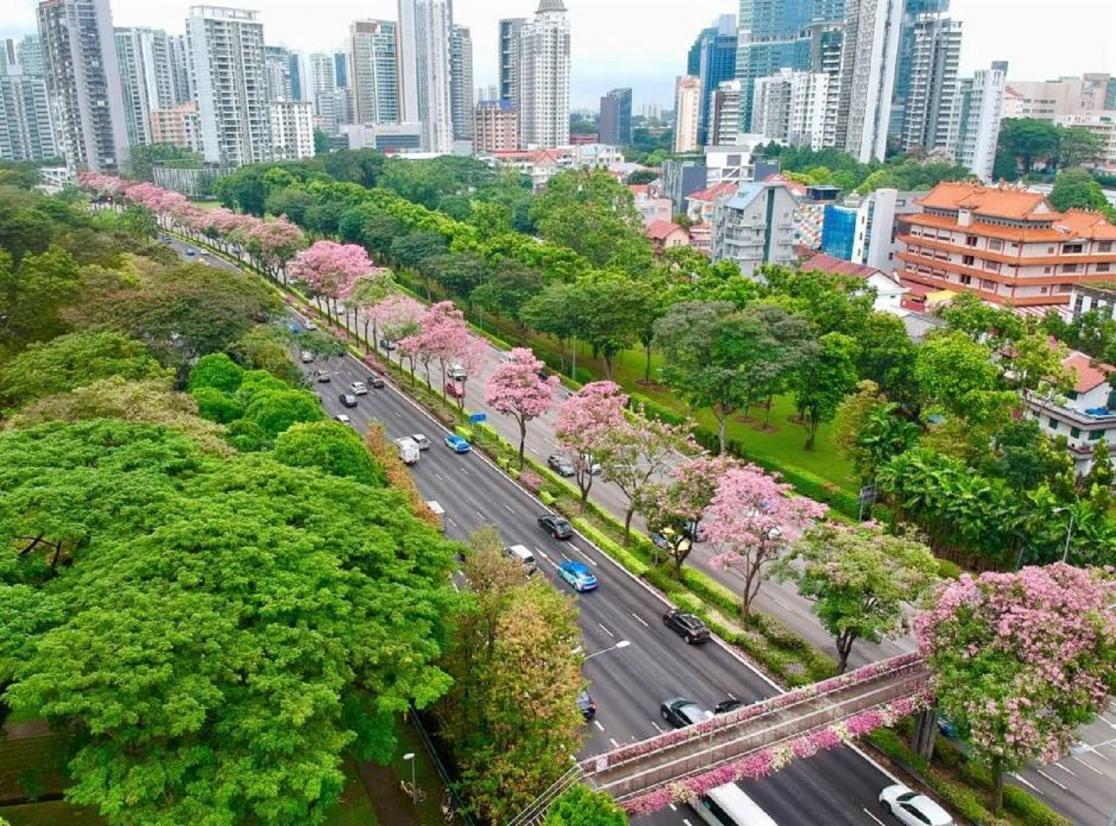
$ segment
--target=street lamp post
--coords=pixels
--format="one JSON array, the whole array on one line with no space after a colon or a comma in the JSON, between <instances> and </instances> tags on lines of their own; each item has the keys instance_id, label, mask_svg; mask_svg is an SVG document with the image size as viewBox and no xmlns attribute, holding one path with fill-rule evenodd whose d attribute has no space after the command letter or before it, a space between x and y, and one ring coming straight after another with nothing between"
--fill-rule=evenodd
<instances>
[{"instance_id":1,"label":"street lamp post","mask_svg":"<svg viewBox=\"0 0 1116 826\"><path fill-rule=\"evenodd\" d=\"M1067 526L1066 536L1063 553L1062 562L1067 564L1074 524L1075 515L1073 510L1068 507L1056 507L1051 512L1057 514L1069 511L1070 516Z\"/></svg>"},{"instance_id":2,"label":"street lamp post","mask_svg":"<svg viewBox=\"0 0 1116 826\"><path fill-rule=\"evenodd\" d=\"M417 805L417 791L416 780L415 757L415 753L410 752L403 755L403 759L411 764L412 774L411 793L413 805Z\"/></svg>"},{"instance_id":3,"label":"street lamp post","mask_svg":"<svg viewBox=\"0 0 1116 826\"><path fill-rule=\"evenodd\" d=\"M632 643L625 639L621 639L613 645L585 656L584 660L587 660L613 650L619 650L627 647Z\"/></svg>"}]
</instances>

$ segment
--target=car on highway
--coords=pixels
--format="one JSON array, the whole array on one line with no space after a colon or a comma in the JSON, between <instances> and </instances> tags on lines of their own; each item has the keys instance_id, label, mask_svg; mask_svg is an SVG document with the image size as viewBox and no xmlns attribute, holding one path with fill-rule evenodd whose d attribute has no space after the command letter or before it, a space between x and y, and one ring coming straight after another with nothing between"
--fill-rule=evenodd
<instances>
[{"instance_id":1,"label":"car on highway","mask_svg":"<svg viewBox=\"0 0 1116 826\"><path fill-rule=\"evenodd\" d=\"M450 381L445 384L445 391L448 396L459 399L463 399L465 396L465 390L463 386L454 381Z\"/></svg>"},{"instance_id":2,"label":"car on highway","mask_svg":"<svg viewBox=\"0 0 1116 826\"><path fill-rule=\"evenodd\" d=\"M384 378L377 373L371 373L368 379L368 385L376 389L383 389L386 385Z\"/></svg>"},{"instance_id":3,"label":"car on highway","mask_svg":"<svg viewBox=\"0 0 1116 826\"><path fill-rule=\"evenodd\" d=\"M327 383L331 382L331 376L328 372L324 371L319 371L316 375L316 381L319 383Z\"/></svg>"},{"instance_id":4,"label":"car on highway","mask_svg":"<svg viewBox=\"0 0 1116 826\"><path fill-rule=\"evenodd\" d=\"M187 248L185 251L185 255L192 257L197 254L197 250L193 248Z\"/></svg>"},{"instance_id":5,"label":"car on highway","mask_svg":"<svg viewBox=\"0 0 1116 826\"><path fill-rule=\"evenodd\" d=\"M456 381L465 381L468 377L468 373L462 365L458 363L454 363L449 366L447 373L448 377Z\"/></svg>"},{"instance_id":6,"label":"car on highway","mask_svg":"<svg viewBox=\"0 0 1116 826\"><path fill-rule=\"evenodd\" d=\"M339 402L345 407L350 408L354 408L358 406L358 400L355 394L349 393L339 394Z\"/></svg>"},{"instance_id":7,"label":"car on highway","mask_svg":"<svg viewBox=\"0 0 1116 826\"><path fill-rule=\"evenodd\" d=\"M301 363L305 364L309 364L314 362L315 358L313 353L307 351L303 351L300 355L300 359Z\"/></svg>"},{"instance_id":8,"label":"car on highway","mask_svg":"<svg viewBox=\"0 0 1116 826\"><path fill-rule=\"evenodd\" d=\"M569 522L562 517L551 514L545 514L538 517L537 521L540 528L548 532L553 538L561 540L568 539L573 536L573 531Z\"/></svg>"},{"instance_id":9,"label":"car on highway","mask_svg":"<svg viewBox=\"0 0 1116 826\"><path fill-rule=\"evenodd\" d=\"M368 389L364 382L359 381L355 381L350 384L350 390L353 395L358 396L365 395L368 393Z\"/></svg>"},{"instance_id":10,"label":"car on highway","mask_svg":"<svg viewBox=\"0 0 1116 826\"><path fill-rule=\"evenodd\" d=\"M573 464L568 457L561 455L555 454L547 457L547 466L562 477L572 477L575 473L575 469Z\"/></svg>"},{"instance_id":11,"label":"car on highway","mask_svg":"<svg viewBox=\"0 0 1116 826\"><path fill-rule=\"evenodd\" d=\"M456 453L461 454L470 453L471 447L468 441L462 437L457 435L450 435L444 438L444 444Z\"/></svg>"},{"instance_id":12,"label":"car on highway","mask_svg":"<svg viewBox=\"0 0 1116 826\"><path fill-rule=\"evenodd\" d=\"M880 792L879 801L883 808L906 826L953 826L954 820L941 806L927 796L918 793L903 784L895 784L886 787Z\"/></svg>"},{"instance_id":13,"label":"car on highway","mask_svg":"<svg viewBox=\"0 0 1116 826\"><path fill-rule=\"evenodd\" d=\"M589 723L595 716L597 708L596 704L593 700L588 691L582 691L577 698L577 705L582 714L585 721Z\"/></svg>"},{"instance_id":14,"label":"car on highway","mask_svg":"<svg viewBox=\"0 0 1116 826\"><path fill-rule=\"evenodd\" d=\"M688 521L683 529L683 532L687 538L694 542L701 543L707 541L707 535L704 526L698 521Z\"/></svg>"},{"instance_id":15,"label":"car on highway","mask_svg":"<svg viewBox=\"0 0 1116 826\"><path fill-rule=\"evenodd\" d=\"M534 574L537 569L537 563L531 551L525 546L521 544L516 544L505 547L504 553L507 558L521 565L528 575Z\"/></svg>"},{"instance_id":16,"label":"car on highway","mask_svg":"<svg viewBox=\"0 0 1116 826\"><path fill-rule=\"evenodd\" d=\"M558 564L557 572L559 576L573 587L578 593L596 589L598 585L598 581L585 563L573 560L566 560Z\"/></svg>"},{"instance_id":17,"label":"car on highway","mask_svg":"<svg viewBox=\"0 0 1116 826\"><path fill-rule=\"evenodd\" d=\"M675 547L670 537L661 532L653 532L650 535L651 542L659 549L668 553L674 553ZM683 552L688 551L692 544L690 539L683 537L677 547L678 551Z\"/></svg>"},{"instance_id":18,"label":"car on highway","mask_svg":"<svg viewBox=\"0 0 1116 826\"><path fill-rule=\"evenodd\" d=\"M352 426L353 422L349 416L345 414L338 414L334 416L334 420L338 422L343 424Z\"/></svg>"},{"instance_id":19,"label":"car on highway","mask_svg":"<svg viewBox=\"0 0 1116 826\"><path fill-rule=\"evenodd\" d=\"M729 698L717 704L714 708L713 715L725 714L729 713L743 706L742 702L733 698Z\"/></svg>"},{"instance_id":20,"label":"car on highway","mask_svg":"<svg viewBox=\"0 0 1116 826\"><path fill-rule=\"evenodd\" d=\"M421 451L428 450L431 446L430 440L424 435L420 433L410 435L410 437L416 444Z\"/></svg>"},{"instance_id":21,"label":"car on highway","mask_svg":"<svg viewBox=\"0 0 1116 826\"><path fill-rule=\"evenodd\" d=\"M380 343L380 347L385 350L389 352L396 350L398 345L393 341L389 339L385 338L381 338Z\"/></svg>"},{"instance_id":22,"label":"car on highway","mask_svg":"<svg viewBox=\"0 0 1116 826\"><path fill-rule=\"evenodd\" d=\"M677 728L681 728L710 719L713 715L708 710L703 709L692 700L682 697L675 697L662 702L660 708L661 715L664 720Z\"/></svg>"},{"instance_id":23,"label":"car on highway","mask_svg":"<svg viewBox=\"0 0 1116 826\"><path fill-rule=\"evenodd\" d=\"M313 320L307 319L304 325L304 329L311 332L315 331L318 329L315 322Z\"/></svg>"},{"instance_id":24,"label":"car on highway","mask_svg":"<svg viewBox=\"0 0 1116 826\"><path fill-rule=\"evenodd\" d=\"M677 609L672 609L663 614L664 625L684 638L688 644L697 644L707 642L710 638L710 630L703 621L695 615L683 612Z\"/></svg>"}]
</instances>

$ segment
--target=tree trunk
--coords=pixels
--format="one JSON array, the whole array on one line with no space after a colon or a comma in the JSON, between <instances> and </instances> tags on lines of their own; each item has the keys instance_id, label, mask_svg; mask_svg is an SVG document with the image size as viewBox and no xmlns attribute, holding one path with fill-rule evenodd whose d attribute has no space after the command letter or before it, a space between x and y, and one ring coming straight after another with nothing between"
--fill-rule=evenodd
<instances>
[{"instance_id":1,"label":"tree trunk","mask_svg":"<svg viewBox=\"0 0 1116 826\"><path fill-rule=\"evenodd\" d=\"M836 647L838 655L838 673L843 673L847 670L849 656L856 638L854 634L846 632L836 638Z\"/></svg>"},{"instance_id":2,"label":"tree trunk","mask_svg":"<svg viewBox=\"0 0 1116 826\"><path fill-rule=\"evenodd\" d=\"M603 356L606 372L606 377L609 381L613 381L613 375L612 360L611 356L606 353Z\"/></svg>"},{"instance_id":3,"label":"tree trunk","mask_svg":"<svg viewBox=\"0 0 1116 826\"><path fill-rule=\"evenodd\" d=\"M1001 760L995 760L992 767L993 779L994 780L992 792L992 809L995 814L999 814L1002 810L1003 806L1003 796L1004 774Z\"/></svg>"},{"instance_id":4,"label":"tree trunk","mask_svg":"<svg viewBox=\"0 0 1116 826\"><path fill-rule=\"evenodd\" d=\"M370 348L368 335L369 327L369 322L367 318L365 318L363 324L364 322L364 341L366 354L370 352Z\"/></svg>"},{"instance_id":5,"label":"tree trunk","mask_svg":"<svg viewBox=\"0 0 1116 826\"><path fill-rule=\"evenodd\" d=\"M918 755L926 760L930 760L933 754L933 749L937 733L936 710L932 708L921 711L915 717L915 726L912 741L912 746Z\"/></svg>"},{"instance_id":6,"label":"tree trunk","mask_svg":"<svg viewBox=\"0 0 1116 826\"><path fill-rule=\"evenodd\" d=\"M718 422L719 454L726 455L726 424L727 414L724 414L715 408L714 412Z\"/></svg>"},{"instance_id":7,"label":"tree trunk","mask_svg":"<svg viewBox=\"0 0 1116 826\"><path fill-rule=\"evenodd\" d=\"M815 443L817 431L820 423L815 418L812 414L807 413L806 416L808 437L805 446L804 450L813 450Z\"/></svg>"},{"instance_id":8,"label":"tree trunk","mask_svg":"<svg viewBox=\"0 0 1116 826\"><path fill-rule=\"evenodd\" d=\"M625 531L624 536L624 542L625 546L630 545L631 531L631 523L634 513L634 508L630 504L627 510L626 509L624 527Z\"/></svg>"},{"instance_id":9,"label":"tree trunk","mask_svg":"<svg viewBox=\"0 0 1116 826\"><path fill-rule=\"evenodd\" d=\"M519 424L520 431L519 454L519 466L522 470L525 462L525 448L526 426L526 422L524 419L520 419Z\"/></svg>"},{"instance_id":10,"label":"tree trunk","mask_svg":"<svg viewBox=\"0 0 1116 826\"><path fill-rule=\"evenodd\" d=\"M644 349L645 351L645 382L650 383L651 379L651 366L652 348L650 344L646 344Z\"/></svg>"}]
</instances>

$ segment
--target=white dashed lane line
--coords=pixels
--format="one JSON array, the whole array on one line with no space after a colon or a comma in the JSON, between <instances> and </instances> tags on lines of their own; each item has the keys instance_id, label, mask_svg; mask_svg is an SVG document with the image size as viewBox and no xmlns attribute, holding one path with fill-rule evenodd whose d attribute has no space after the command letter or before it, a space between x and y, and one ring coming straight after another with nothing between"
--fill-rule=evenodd
<instances>
[{"instance_id":1,"label":"white dashed lane line","mask_svg":"<svg viewBox=\"0 0 1116 826\"><path fill-rule=\"evenodd\" d=\"M632 616L640 623L645 627L649 628L649 624L645 621L638 615L632 612Z\"/></svg>"},{"instance_id":2,"label":"white dashed lane line","mask_svg":"<svg viewBox=\"0 0 1116 826\"><path fill-rule=\"evenodd\" d=\"M594 724L599 731L603 732L605 729L603 725L598 721L594 719Z\"/></svg>"},{"instance_id":3,"label":"white dashed lane line","mask_svg":"<svg viewBox=\"0 0 1116 826\"><path fill-rule=\"evenodd\" d=\"M598 627L608 635L608 636L613 637L616 635L612 632L606 627L602 624L598 622Z\"/></svg>"},{"instance_id":4,"label":"white dashed lane line","mask_svg":"<svg viewBox=\"0 0 1116 826\"><path fill-rule=\"evenodd\" d=\"M1062 790L1067 792L1068 787L1064 785L1040 769L1036 769L1036 772L1041 776Z\"/></svg>"}]
</instances>

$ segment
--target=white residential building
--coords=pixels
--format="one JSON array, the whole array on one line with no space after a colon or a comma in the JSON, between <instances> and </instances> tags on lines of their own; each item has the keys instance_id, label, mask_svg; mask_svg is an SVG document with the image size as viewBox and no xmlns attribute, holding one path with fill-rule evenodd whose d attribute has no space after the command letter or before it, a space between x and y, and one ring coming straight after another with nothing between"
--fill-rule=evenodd
<instances>
[{"instance_id":1,"label":"white residential building","mask_svg":"<svg viewBox=\"0 0 1116 826\"><path fill-rule=\"evenodd\" d=\"M291 100L295 99L293 88L291 69L291 53L287 48L280 46L265 46L265 84L268 101L281 100Z\"/></svg>"},{"instance_id":2,"label":"white residential building","mask_svg":"<svg viewBox=\"0 0 1116 826\"><path fill-rule=\"evenodd\" d=\"M837 138L845 150L863 162L885 158L899 46L903 0L848 0L845 11L846 25L838 109Z\"/></svg>"},{"instance_id":3,"label":"white residential building","mask_svg":"<svg viewBox=\"0 0 1116 826\"><path fill-rule=\"evenodd\" d=\"M451 69L452 5L450 0L399 0L399 79L403 122L421 122L424 126L424 149L429 152L448 153L453 149L453 130L451 96Z\"/></svg>"},{"instance_id":4,"label":"white residential building","mask_svg":"<svg viewBox=\"0 0 1116 826\"><path fill-rule=\"evenodd\" d=\"M1057 126L1081 128L1097 136L1102 144L1097 158L1089 159L1088 163L1110 173L1116 173L1116 109L1106 111L1090 111L1069 115L1058 116L1053 120Z\"/></svg>"},{"instance_id":5,"label":"white residential building","mask_svg":"<svg viewBox=\"0 0 1116 826\"><path fill-rule=\"evenodd\" d=\"M518 60L519 103L521 139L523 145L542 148L560 147L569 144L570 97L570 23L562 0L541 0L534 16L522 26Z\"/></svg>"},{"instance_id":6,"label":"white residential building","mask_svg":"<svg viewBox=\"0 0 1116 826\"><path fill-rule=\"evenodd\" d=\"M701 97L701 83L699 77L687 75L677 77L675 89L675 122L673 151L677 154L696 151L699 145L699 136Z\"/></svg>"},{"instance_id":7,"label":"white residential building","mask_svg":"<svg viewBox=\"0 0 1116 826\"><path fill-rule=\"evenodd\" d=\"M350 84L353 95L355 122L359 124L392 123L400 121L399 73L397 27L395 21L373 20L357 20L350 25L349 45Z\"/></svg>"},{"instance_id":8,"label":"white residential building","mask_svg":"<svg viewBox=\"0 0 1116 826\"><path fill-rule=\"evenodd\" d=\"M937 149L944 149L948 140L949 120L956 88L962 40L962 23L945 15L949 3L913 5L909 3L904 16L898 66L892 104L890 129L903 152L919 151L927 154Z\"/></svg>"},{"instance_id":9,"label":"white residential building","mask_svg":"<svg viewBox=\"0 0 1116 826\"><path fill-rule=\"evenodd\" d=\"M712 236L712 257L714 261L731 260L738 264L746 277L755 277L757 268L764 263L790 264L797 259L794 247L796 199L787 186L781 183L753 183L742 184L734 195L718 200L715 206Z\"/></svg>"},{"instance_id":10,"label":"white residential building","mask_svg":"<svg viewBox=\"0 0 1116 826\"><path fill-rule=\"evenodd\" d=\"M194 100L165 109L156 109L151 111L151 132L152 142L169 144L199 153L203 153L203 142L197 104Z\"/></svg>"},{"instance_id":11,"label":"white residential building","mask_svg":"<svg viewBox=\"0 0 1116 826\"><path fill-rule=\"evenodd\" d=\"M1001 123L1007 68L1007 62L993 62L991 69L975 71L973 78L959 81L951 117L947 150L957 163L966 166L983 181L991 181Z\"/></svg>"},{"instance_id":12,"label":"white residential building","mask_svg":"<svg viewBox=\"0 0 1116 826\"><path fill-rule=\"evenodd\" d=\"M186 32L190 61L192 82L196 89L205 161L231 167L271 160L271 116L268 104L264 64L264 33L256 11L208 6L192 6L186 22Z\"/></svg>"},{"instance_id":13,"label":"white residential building","mask_svg":"<svg viewBox=\"0 0 1116 826\"><path fill-rule=\"evenodd\" d=\"M180 104L195 100L195 95L190 79L189 57L185 34L181 35L167 35L167 41L168 61L170 66L171 80L174 105Z\"/></svg>"},{"instance_id":14,"label":"white residential building","mask_svg":"<svg viewBox=\"0 0 1116 826\"><path fill-rule=\"evenodd\" d=\"M58 155L50 113L50 106L37 37L29 36L18 42L12 40L0 41L0 160L21 162L50 159Z\"/></svg>"},{"instance_id":15,"label":"white residential building","mask_svg":"<svg viewBox=\"0 0 1116 826\"><path fill-rule=\"evenodd\" d=\"M469 140L473 138L474 99L473 70L473 49L470 29L455 24L452 29L451 42L451 112L454 138L460 140Z\"/></svg>"},{"instance_id":16,"label":"white residential building","mask_svg":"<svg viewBox=\"0 0 1116 826\"><path fill-rule=\"evenodd\" d=\"M123 89L125 117L129 141L132 145L152 143L151 114L153 110L171 108L175 103L175 94L168 40L165 30L132 27L115 29L115 44Z\"/></svg>"},{"instance_id":17,"label":"white residential building","mask_svg":"<svg viewBox=\"0 0 1116 826\"><path fill-rule=\"evenodd\" d=\"M272 148L272 159L277 161L302 159L314 156L314 117L311 103L299 101L272 101L269 105Z\"/></svg>"},{"instance_id":18,"label":"white residential building","mask_svg":"<svg viewBox=\"0 0 1116 826\"><path fill-rule=\"evenodd\" d=\"M742 111L742 82L736 79L721 82L711 93L708 109L708 144L713 145L725 145L735 143L740 130Z\"/></svg>"},{"instance_id":19,"label":"white residential building","mask_svg":"<svg viewBox=\"0 0 1116 826\"><path fill-rule=\"evenodd\" d=\"M815 151L825 147L827 114L830 104L831 76L823 72L798 72L787 69L782 69L775 74L755 79L752 112L751 132L790 146L807 146Z\"/></svg>"},{"instance_id":20,"label":"white residential building","mask_svg":"<svg viewBox=\"0 0 1116 826\"><path fill-rule=\"evenodd\" d=\"M1004 118L1031 118L1053 121L1056 117L1101 110L1116 110L1116 77L1106 73L1087 73L1079 77L1066 76L1052 81L1032 82L1011 80L1005 93Z\"/></svg>"},{"instance_id":21,"label":"white residential building","mask_svg":"<svg viewBox=\"0 0 1116 826\"><path fill-rule=\"evenodd\" d=\"M309 86L316 126L328 135L338 135L338 128L343 119L343 105L337 92L335 64L332 53L313 53L308 56L307 62L309 73Z\"/></svg>"},{"instance_id":22,"label":"white residential building","mask_svg":"<svg viewBox=\"0 0 1116 826\"><path fill-rule=\"evenodd\" d=\"M43 0L38 7L38 24L53 122L62 152L70 170L85 168L96 171L120 171L127 167L128 144L121 83L108 0Z\"/></svg>"},{"instance_id":23,"label":"white residential building","mask_svg":"<svg viewBox=\"0 0 1116 826\"><path fill-rule=\"evenodd\" d=\"M1116 444L1116 399L1110 377L1116 368L1111 365L1093 362L1086 354L1074 351L1062 361L1074 380L1074 387L1065 397L1051 393L1044 396L1031 393L1024 398L1027 415L1037 420L1044 433L1054 437L1066 437L1068 450L1074 462L1075 474L1086 475L1092 467L1092 452L1097 443L1103 441L1112 449Z\"/></svg>"}]
</instances>

